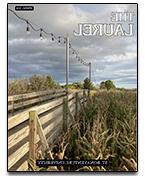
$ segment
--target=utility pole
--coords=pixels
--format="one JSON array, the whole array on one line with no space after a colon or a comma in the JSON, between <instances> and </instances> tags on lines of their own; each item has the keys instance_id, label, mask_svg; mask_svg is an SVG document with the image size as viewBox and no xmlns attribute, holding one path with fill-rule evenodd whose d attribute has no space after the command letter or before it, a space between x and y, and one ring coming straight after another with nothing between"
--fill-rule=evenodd
<instances>
[{"instance_id":1,"label":"utility pole","mask_svg":"<svg viewBox=\"0 0 145 176\"><path fill-rule=\"evenodd\" d=\"M68 96L68 90L69 76L69 37L67 33L66 40L66 92Z\"/></svg>"},{"instance_id":2,"label":"utility pole","mask_svg":"<svg viewBox=\"0 0 145 176\"><path fill-rule=\"evenodd\" d=\"M89 62L89 79L91 82L91 62Z\"/></svg>"},{"instance_id":3,"label":"utility pole","mask_svg":"<svg viewBox=\"0 0 145 176\"><path fill-rule=\"evenodd\" d=\"M65 117L64 120L65 126L64 130L66 131L67 129L68 115L69 115L68 108L68 90L69 76L69 38L68 33L65 39L66 41L66 98L64 104L64 111L65 109L64 116Z\"/></svg>"}]
</instances>

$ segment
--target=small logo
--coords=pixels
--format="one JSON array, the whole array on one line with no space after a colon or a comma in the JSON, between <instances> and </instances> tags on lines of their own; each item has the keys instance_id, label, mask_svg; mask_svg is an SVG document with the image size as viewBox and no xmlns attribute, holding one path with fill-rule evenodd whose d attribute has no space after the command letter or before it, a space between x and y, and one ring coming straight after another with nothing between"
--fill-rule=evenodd
<instances>
[{"instance_id":1,"label":"small logo","mask_svg":"<svg viewBox=\"0 0 145 176\"><path fill-rule=\"evenodd\" d=\"M34 10L34 6L15 6L15 10L18 11L33 11Z\"/></svg>"}]
</instances>

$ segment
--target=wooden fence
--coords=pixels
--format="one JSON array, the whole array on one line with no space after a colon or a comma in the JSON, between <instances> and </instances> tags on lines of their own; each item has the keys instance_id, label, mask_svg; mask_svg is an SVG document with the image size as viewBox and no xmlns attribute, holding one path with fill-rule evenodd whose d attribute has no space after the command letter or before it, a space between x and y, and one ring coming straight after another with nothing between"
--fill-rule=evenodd
<instances>
[{"instance_id":1,"label":"wooden fence","mask_svg":"<svg viewBox=\"0 0 145 176\"><path fill-rule=\"evenodd\" d=\"M14 111L15 111L19 109L24 109L24 108L32 106L39 103L39 104L45 101L53 99L53 98L57 98L65 95L66 93L64 89L58 89L60 90L55 89L54 90L42 91L30 93L17 95L11 96L8 97L8 111L14 113Z\"/></svg>"},{"instance_id":2,"label":"wooden fence","mask_svg":"<svg viewBox=\"0 0 145 176\"><path fill-rule=\"evenodd\" d=\"M54 99L48 102L42 103L44 104L34 106L8 118L8 171L24 171L28 170L28 165L29 161L35 160L36 151L36 147L44 146L42 148L44 149L54 143L58 136L62 134L62 132L68 128L76 119L79 112L84 110L84 107L86 103L88 95L88 92L86 90L78 92L72 93L67 96L65 95L56 99ZM14 98L10 97L9 99L10 101L19 100ZM36 97L36 93L30 95L34 97ZM30 97L25 94L21 97ZM34 163L32 161L32 166ZM47 95L49 96L46 92ZM68 112L68 117L67 115Z\"/></svg>"}]
</instances>

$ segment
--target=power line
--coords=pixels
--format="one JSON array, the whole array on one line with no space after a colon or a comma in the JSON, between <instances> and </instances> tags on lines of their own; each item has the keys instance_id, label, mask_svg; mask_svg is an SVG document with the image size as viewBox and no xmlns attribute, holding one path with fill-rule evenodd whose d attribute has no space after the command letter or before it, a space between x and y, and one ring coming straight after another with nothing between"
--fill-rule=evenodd
<instances>
[{"instance_id":1,"label":"power line","mask_svg":"<svg viewBox=\"0 0 145 176\"><path fill-rule=\"evenodd\" d=\"M31 20L26 19L23 17L19 16L16 12L11 9L7 9L12 13L19 19L25 22L26 24L26 29L27 33L30 33L30 27L33 31L38 32L40 32L40 37L41 41L43 39L45 35L48 36L50 36L52 40L53 41L57 40L58 43L63 43L65 44L66 42L66 37L64 36L57 36L53 33L48 32L42 28L41 27L35 28L37 27L34 27L34 25L37 26L38 26L38 25L31 22L29 21ZM73 50L72 51L71 53L76 56L74 57L78 60L77 61L86 66L89 66L89 63L84 60L86 59L81 58L77 51L73 48L71 43L69 41L69 49ZM63 39L63 42L62 41Z\"/></svg>"}]
</instances>

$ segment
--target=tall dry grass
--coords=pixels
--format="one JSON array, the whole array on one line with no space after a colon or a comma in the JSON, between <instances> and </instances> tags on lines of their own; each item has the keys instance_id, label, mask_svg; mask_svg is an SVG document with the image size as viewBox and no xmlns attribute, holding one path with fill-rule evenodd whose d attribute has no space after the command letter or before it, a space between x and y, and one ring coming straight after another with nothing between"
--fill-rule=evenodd
<instances>
[{"instance_id":1,"label":"tall dry grass","mask_svg":"<svg viewBox=\"0 0 145 176\"><path fill-rule=\"evenodd\" d=\"M94 94L88 103L86 109L85 108L86 116L80 114L79 120L73 125L69 128L67 132L62 138L62 142L57 144L58 150L52 154L58 157L60 154L61 159L78 160L87 160L91 159L96 160L100 159L104 160L108 160L112 163L108 166L102 166L76 167L70 166L58 168L58 170L75 170L80 171L84 170L95 171L137 171L137 114L136 95L136 91L99 91L95 94Z\"/></svg>"}]
</instances>

